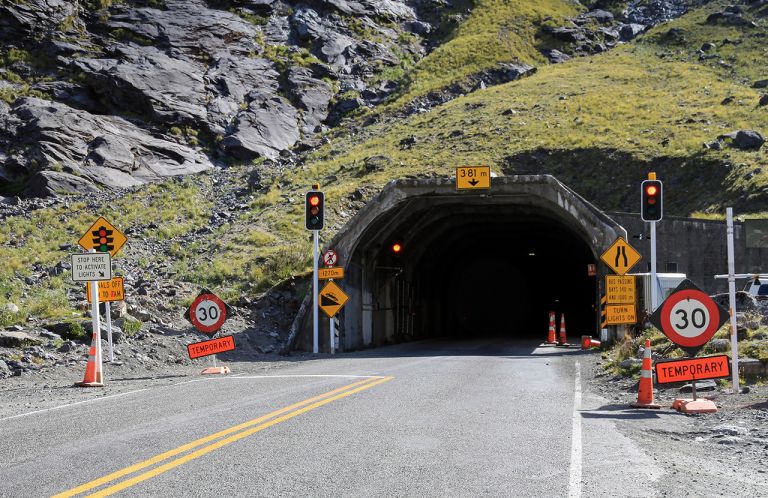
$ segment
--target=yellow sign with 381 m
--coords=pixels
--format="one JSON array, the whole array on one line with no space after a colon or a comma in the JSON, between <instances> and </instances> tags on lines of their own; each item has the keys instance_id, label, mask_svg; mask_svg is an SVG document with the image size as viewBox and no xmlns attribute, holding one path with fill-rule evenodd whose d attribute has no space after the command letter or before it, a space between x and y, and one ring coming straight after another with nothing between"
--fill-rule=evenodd
<instances>
[{"instance_id":1,"label":"yellow sign with 381 m","mask_svg":"<svg viewBox=\"0 0 768 498\"><path fill-rule=\"evenodd\" d=\"M459 190L486 189L490 189L491 175L490 166L466 166L456 168L456 188Z\"/></svg>"}]
</instances>

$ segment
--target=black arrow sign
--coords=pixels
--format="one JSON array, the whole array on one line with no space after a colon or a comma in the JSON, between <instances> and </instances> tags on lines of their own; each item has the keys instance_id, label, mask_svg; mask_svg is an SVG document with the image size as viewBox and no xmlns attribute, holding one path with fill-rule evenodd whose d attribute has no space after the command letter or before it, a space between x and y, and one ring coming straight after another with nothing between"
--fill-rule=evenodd
<instances>
[{"instance_id":1,"label":"black arrow sign","mask_svg":"<svg viewBox=\"0 0 768 498\"><path fill-rule=\"evenodd\" d=\"M474 179L467 182L474 187L475 186L480 182Z\"/></svg>"}]
</instances>

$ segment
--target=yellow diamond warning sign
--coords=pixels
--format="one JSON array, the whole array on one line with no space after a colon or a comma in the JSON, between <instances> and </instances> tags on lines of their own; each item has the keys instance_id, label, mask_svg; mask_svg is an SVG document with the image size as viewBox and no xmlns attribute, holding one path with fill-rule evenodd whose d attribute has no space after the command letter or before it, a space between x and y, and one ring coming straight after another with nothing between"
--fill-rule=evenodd
<instances>
[{"instance_id":1,"label":"yellow diamond warning sign","mask_svg":"<svg viewBox=\"0 0 768 498\"><path fill-rule=\"evenodd\" d=\"M342 308L349 298L338 285L331 281L330 280L319 293L319 308L330 318L334 317L338 312Z\"/></svg>"},{"instance_id":2,"label":"yellow diamond warning sign","mask_svg":"<svg viewBox=\"0 0 768 498\"><path fill-rule=\"evenodd\" d=\"M97 252L108 253L113 257L127 241L126 236L104 218L100 216L96 221L81 238L77 243L87 251L94 249Z\"/></svg>"},{"instance_id":3,"label":"yellow diamond warning sign","mask_svg":"<svg viewBox=\"0 0 768 498\"><path fill-rule=\"evenodd\" d=\"M461 190L486 189L490 189L491 173L489 166L469 166L467 167L458 167L456 170L456 189Z\"/></svg>"},{"instance_id":4,"label":"yellow diamond warning sign","mask_svg":"<svg viewBox=\"0 0 768 498\"><path fill-rule=\"evenodd\" d=\"M601 256L601 260L618 275L623 275L643 258L623 237L619 237Z\"/></svg>"}]
</instances>

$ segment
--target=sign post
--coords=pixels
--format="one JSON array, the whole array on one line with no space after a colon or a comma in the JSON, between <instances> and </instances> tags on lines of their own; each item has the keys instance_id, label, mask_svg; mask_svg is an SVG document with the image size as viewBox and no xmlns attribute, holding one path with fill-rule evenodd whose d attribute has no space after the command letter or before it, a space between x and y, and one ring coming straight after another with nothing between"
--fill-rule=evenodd
<instances>
[{"instance_id":1,"label":"sign post","mask_svg":"<svg viewBox=\"0 0 768 498\"><path fill-rule=\"evenodd\" d=\"M319 280L318 276L319 242L319 230L313 230L313 282L312 286L313 298L313 353L316 354L319 352L319 312L318 308Z\"/></svg>"},{"instance_id":2,"label":"sign post","mask_svg":"<svg viewBox=\"0 0 768 498\"><path fill-rule=\"evenodd\" d=\"M97 371L102 372L102 357L101 338L100 319L99 306L98 285L98 281L95 280L91 281L92 321L92 327L94 332L95 342L95 361L98 366ZM96 252L92 248L91 253ZM109 265L111 270L111 262ZM109 259L108 254L106 259Z\"/></svg>"},{"instance_id":3,"label":"sign post","mask_svg":"<svg viewBox=\"0 0 768 498\"><path fill-rule=\"evenodd\" d=\"M119 301L123 301L125 297L124 284L124 278L119 276L113 278L109 281L100 281L98 284L99 301L105 304L106 312L106 325L107 329L110 354L110 363L121 364L120 362L115 363L112 341L111 302ZM87 297L89 302L91 302L91 283L87 282Z\"/></svg>"},{"instance_id":4,"label":"sign post","mask_svg":"<svg viewBox=\"0 0 768 498\"><path fill-rule=\"evenodd\" d=\"M729 206L727 209L727 238L728 272L729 300L730 324L731 328L730 333L732 356L732 389L734 394L738 394L740 389L738 367L739 362L738 353L738 340L736 314L735 287L735 267L734 244L733 209Z\"/></svg>"}]
</instances>

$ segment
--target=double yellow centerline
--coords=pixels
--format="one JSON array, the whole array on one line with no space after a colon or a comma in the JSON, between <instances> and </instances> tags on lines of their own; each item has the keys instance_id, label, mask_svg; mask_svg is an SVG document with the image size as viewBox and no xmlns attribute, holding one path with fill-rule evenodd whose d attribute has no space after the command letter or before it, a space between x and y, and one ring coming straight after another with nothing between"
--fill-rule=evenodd
<instances>
[{"instance_id":1,"label":"double yellow centerline","mask_svg":"<svg viewBox=\"0 0 768 498\"><path fill-rule=\"evenodd\" d=\"M71 497L94 489L170 459L171 460L140 474L86 496L93 497L106 497L159 475L204 455L275 425L335 401L373 387L393 379L393 377L372 377L352 383L342 387L288 406L251 420L196 440L163 453L56 495L52 498ZM196 448L194 452L186 453Z\"/></svg>"}]
</instances>

